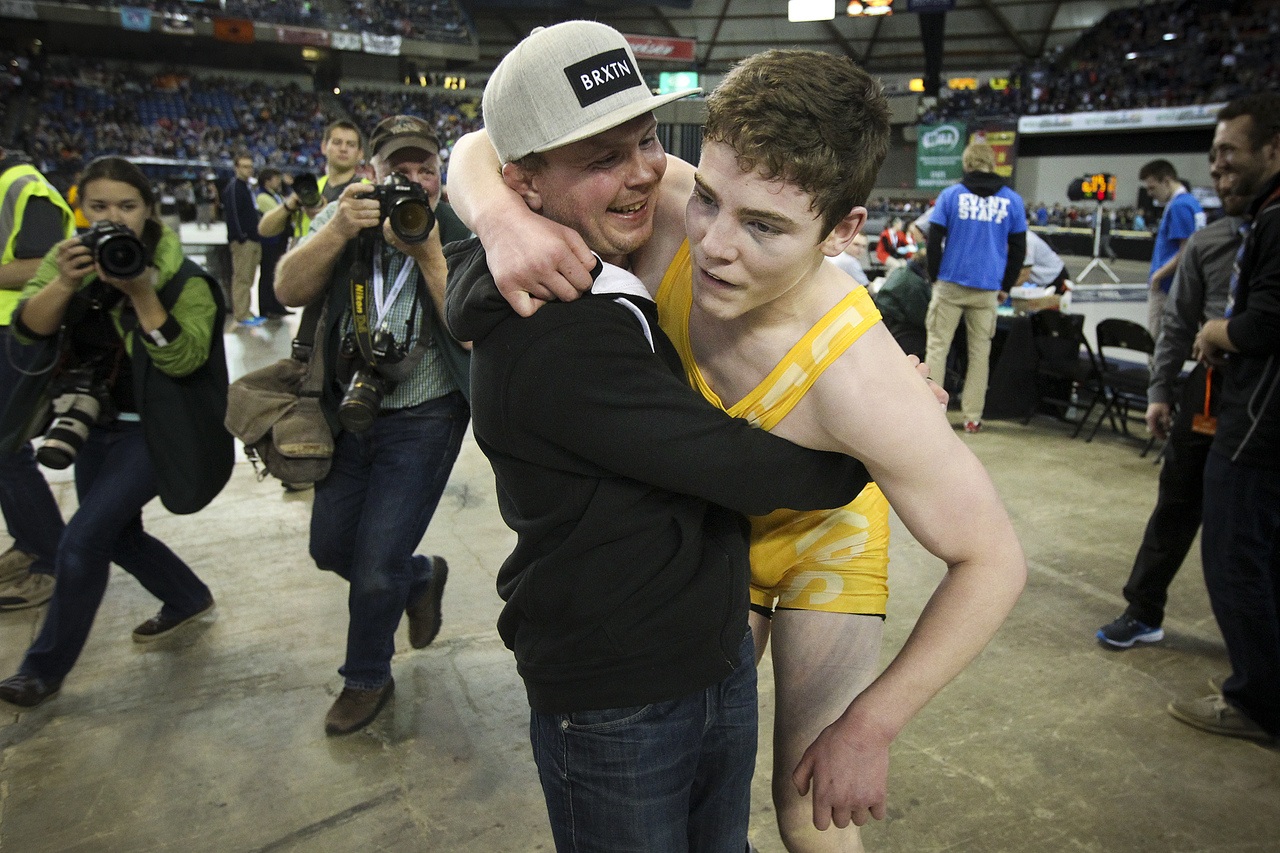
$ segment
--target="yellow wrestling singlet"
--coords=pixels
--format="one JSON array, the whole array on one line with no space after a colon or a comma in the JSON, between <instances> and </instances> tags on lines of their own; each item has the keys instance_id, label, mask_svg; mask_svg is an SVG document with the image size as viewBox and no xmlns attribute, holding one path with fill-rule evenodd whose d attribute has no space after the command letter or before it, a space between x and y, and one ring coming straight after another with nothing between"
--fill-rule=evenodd
<instances>
[{"instance_id":1,"label":"yellow wrestling singlet","mask_svg":"<svg viewBox=\"0 0 1280 853\"><path fill-rule=\"evenodd\" d=\"M852 503L840 509L803 512L779 510L765 516L752 517L750 556L752 574L751 603L766 607L884 616L888 594L887 576L889 529L889 504L878 487L871 482ZM797 405L819 375L881 317L865 287L857 286L805 334L754 390L729 409L704 379L694 360L689 331L692 296L690 248L686 240L663 278L657 300L661 325L679 352L690 384L714 405L761 428L771 430Z\"/></svg>"}]
</instances>

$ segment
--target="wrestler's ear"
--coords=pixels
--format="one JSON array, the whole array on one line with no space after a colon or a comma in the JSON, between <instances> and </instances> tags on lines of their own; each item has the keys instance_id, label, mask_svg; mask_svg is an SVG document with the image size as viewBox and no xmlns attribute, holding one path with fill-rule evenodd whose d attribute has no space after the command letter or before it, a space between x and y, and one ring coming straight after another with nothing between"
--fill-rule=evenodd
<instances>
[{"instance_id":1,"label":"wrestler's ear","mask_svg":"<svg viewBox=\"0 0 1280 853\"><path fill-rule=\"evenodd\" d=\"M851 209L849 213L840 220L819 246L824 255L831 257L837 257L844 252L865 223L867 218L867 211L865 207L858 206Z\"/></svg>"},{"instance_id":2,"label":"wrestler's ear","mask_svg":"<svg viewBox=\"0 0 1280 853\"><path fill-rule=\"evenodd\" d=\"M522 197L531 210L540 211L544 205L538 187L537 174L515 163L507 163L502 168L502 177L507 186Z\"/></svg>"}]
</instances>

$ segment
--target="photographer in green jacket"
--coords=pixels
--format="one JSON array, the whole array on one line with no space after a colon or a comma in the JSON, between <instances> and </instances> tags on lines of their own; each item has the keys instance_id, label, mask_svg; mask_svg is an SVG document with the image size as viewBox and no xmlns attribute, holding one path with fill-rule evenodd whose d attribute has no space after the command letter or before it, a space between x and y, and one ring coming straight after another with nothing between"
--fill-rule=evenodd
<instances>
[{"instance_id":1,"label":"photographer in green jacket","mask_svg":"<svg viewBox=\"0 0 1280 853\"><path fill-rule=\"evenodd\" d=\"M142 528L142 508L157 494L172 512L189 514L205 506L227 481L234 458L233 440L223 427L228 380L221 331L225 311L218 288L199 267L184 257L177 235L160 224L153 190L144 174L123 158L103 157L87 166L79 186L80 203L92 226L87 234L60 242L47 255L26 287L11 324L16 339L42 351L41 366L21 381L0 420L0 449L26 440L48 421L51 399L53 420L38 455L47 466L66 467L74 462L79 507L68 523L55 556L57 583L42 627L16 674L0 683L0 699L26 708L55 695L80 654L105 590L112 561L120 565L163 603L159 612L133 630L134 641L147 642L170 636L213 608L213 595L181 558Z\"/></svg>"}]
</instances>

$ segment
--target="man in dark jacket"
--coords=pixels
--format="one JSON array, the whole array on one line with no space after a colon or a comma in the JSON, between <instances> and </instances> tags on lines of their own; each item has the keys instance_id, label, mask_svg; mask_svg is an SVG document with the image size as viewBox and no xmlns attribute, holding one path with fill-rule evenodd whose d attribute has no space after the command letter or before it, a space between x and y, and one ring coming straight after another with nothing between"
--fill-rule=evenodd
<instances>
[{"instance_id":1,"label":"man in dark jacket","mask_svg":"<svg viewBox=\"0 0 1280 853\"><path fill-rule=\"evenodd\" d=\"M266 321L264 317L254 315L251 310L251 291L261 260L262 250L258 229L259 214L254 195L247 181L253 174L253 160L246 152L236 155L234 163L235 175L228 183L223 193L224 218L227 228L227 236L232 262L231 308L235 320L242 326L250 327L260 325Z\"/></svg>"},{"instance_id":2,"label":"man in dark jacket","mask_svg":"<svg viewBox=\"0 0 1280 853\"><path fill-rule=\"evenodd\" d=\"M1016 282L1025 255L1027 226L1023 201L995 172L995 152L988 143L972 143L963 151L962 162L965 173L961 181L941 192L930 218L927 252L930 278L934 283L927 319L928 341L926 359L933 379L942 384L955 331L961 321L965 321L968 346L968 365L961 396L964 432L979 432L988 382L990 349L995 330L997 305Z\"/></svg>"},{"instance_id":3,"label":"man in dark jacket","mask_svg":"<svg viewBox=\"0 0 1280 853\"><path fill-rule=\"evenodd\" d=\"M655 197L666 163L651 110L695 90L657 98L648 93L626 40L603 24L572 22L537 31L513 50L491 77L484 96L485 125L503 163L504 180L536 211L578 231L600 258L592 291L575 302L548 304L530 318L520 318L497 291L478 241L450 247L449 323L456 336L472 340L473 433L495 470L501 512L519 537L497 580L505 605L498 629L516 657L532 709L531 738L558 849L744 850L756 743L755 675L747 615L747 512L840 506L855 496L867 479L861 464L842 456L803 450L712 408L686 385L679 354L658 326L656 307L641 282L622 267L628 253L650 238Z\"/></svg>"},{"instance_id":4,"label":"man in dark jacket","mask_svg":"<svg viewBox=\"0 0 1280 853\"><path fill-rule=\"evenodd\" d=\"M1225 199L1249 199L1246 214L1248 227L1232 279L1225 319L1208 321L1197 335L1192 354L1222 370L1223 377L1215 435L1205 468L1202 558L1211 604L1226 646L1232 669L1219 694L1171 703L1168 710L1176 719L1211 733L1267 741L1280 737L1280 94L1267 93L1235 99L1220 111L1210 155L1211 173Z\"/></svg>"}]
</instances>

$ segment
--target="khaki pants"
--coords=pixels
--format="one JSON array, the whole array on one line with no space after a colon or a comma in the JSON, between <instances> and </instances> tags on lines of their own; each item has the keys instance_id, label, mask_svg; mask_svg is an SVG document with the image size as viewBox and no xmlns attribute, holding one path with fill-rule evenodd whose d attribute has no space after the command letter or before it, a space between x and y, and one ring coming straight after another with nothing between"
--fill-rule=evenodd
<instances>
[{"instance_id":1,"label":"khaki pants","mask_svg":"<svg viewBox=\"0 0 1280 853\"><path fill-rule=\"evenodd\" d=\"M261 243L251 240L240 242L233 242L229 244L232 262L232 310L235 320L242 321L252 318L251 305L251 291L261 260Z\"/></svg>"},{"instance_id":2,"label":"khaki pants","mask_svg":"<svg viewBox=\"0 0 1280 853\"><path fill-rule=\"evenodd\" d=\"M932 380L944 384L947 359L955 333L962 318L965 322L968 345L968 365L961 396L961 408L965 421L981 421L988 383L991 342L994 335L1000 291L971 288L940 280L933 284L932 296L926 317L927 342L926 359Z\"/></svg>"}]
</instances>

